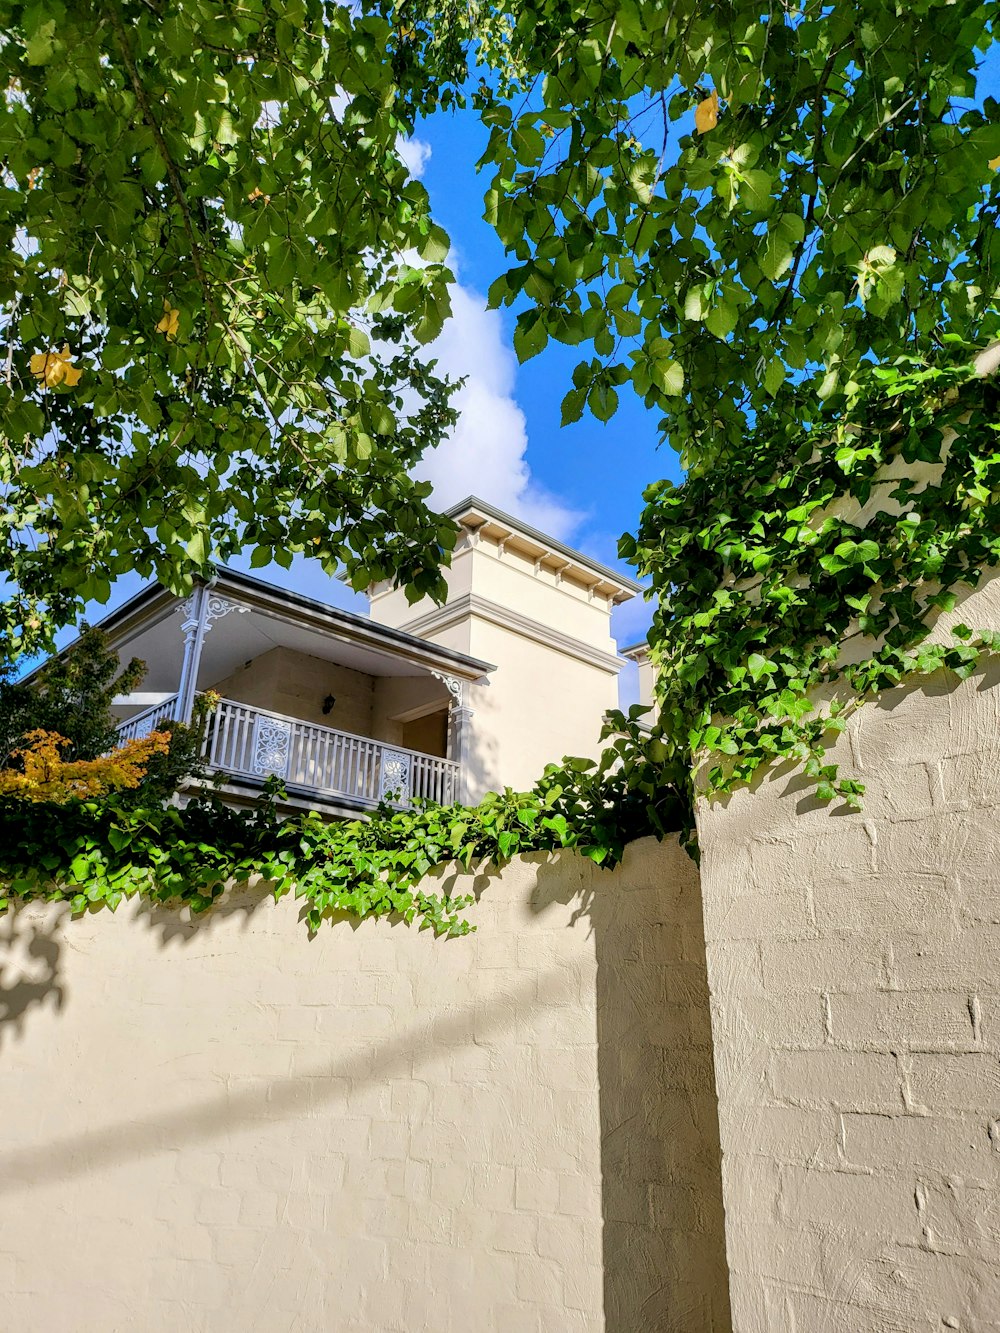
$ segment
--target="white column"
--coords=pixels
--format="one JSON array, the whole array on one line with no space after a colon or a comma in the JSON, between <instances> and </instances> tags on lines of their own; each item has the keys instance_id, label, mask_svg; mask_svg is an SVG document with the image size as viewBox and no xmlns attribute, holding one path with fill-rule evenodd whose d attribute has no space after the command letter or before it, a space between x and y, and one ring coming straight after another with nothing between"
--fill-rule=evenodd
<instances>
[{"instance_id":1,"label":"white column","mask_svg":"<svg viewBox=\"0 0 1000 1333\"><path fill-rule=\"evenodd\" d=\"M191 596L184 604L185 617L181 627L184 637L184 650L175 712L177 721L188 725L191 721L197 685L197 679L206 628L207 588L203 585L197 585Z\"/></svg>"},{"instance_id":2,"label":"white column","mask_svg":"<svg viewBox=\"0 0 1000 1333\"><path fill-rule=\"evenodd\" d=\"M472 757L472 737L471 720L475 711L465 706L452 706L450 710L449 721L449 756L459 763L459 774L457 800L463 804L469 804L469 792Z\"/></svg>"},{"instance_id":3,"label":"white column","mask_svg":"<svg viewBox=\"0 0 1000 1333\"><path fill-rule=\"evenodd\" d=\"M455 798L462 804L469 804L469 777L471 769L472 747L471 721L475 711L465 705L465 685L459 678L434 670L433 675L444 683L450 696L447 757L459 764L458 787Z\"/></svg>"},{"instance_id":4,"label":"white column","mask_svg":"<svg viewBox=\"0 0 1000 1333\"><path fill-rule=\"evenodd\" d=\"M187 725L191 722L197 688L197 680L205 637L212 627L212 623L233 611L248 613L252 608L240 605L214 592L211 585L198 585L189 599L184 603L185 617L181 627L185 638L185 643L175 719Z\"/></svg>"}]
</instances>

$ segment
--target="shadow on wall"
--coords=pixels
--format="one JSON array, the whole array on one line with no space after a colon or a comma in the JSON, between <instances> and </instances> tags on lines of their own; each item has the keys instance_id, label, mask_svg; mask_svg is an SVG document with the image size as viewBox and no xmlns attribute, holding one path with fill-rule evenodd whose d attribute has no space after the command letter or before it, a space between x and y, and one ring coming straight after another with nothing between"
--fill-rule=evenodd
<instances>
[{"instance_id":1,"label":"shadow on wall","mask_svg":"<svg viewBox=\"0 0 1000 1333\"><path fill-rule=\"evenodd\" d=\"M43 920L25 911L23 904L14 904L0 921L0 1050L9 1036L23 1034L27 1014L46 1003L61 1011L65 1001L65 990L62 980L61 957L62 946L57 935L59 921L50 917Z\"/></svg>"},{"instance_id":2,"label":"shadow on wall","mask_svg":"<svg viewBox=\"0 0 1000 1333\"><path fill-rule=\"evenodd\" d=\"M498 748L495 738L483 736L472 719L472 740L467 762L467 788L474 802L497 784Z\"/></svg>"},{"instance_id":3,"label":"shadow on wall","mask_svg":"<svg viewBox=\"0 0 1000 1333\"><path fill-rule=\"evenodd\" d=\"M676 844L663 846L651 857L648 842L628 851L621 871L613 877L580 857L580 892L567 894L567 875L547 876L542 866L531 909L542 914L553 902L576 903L593 930L597 964L597 1025L602 1167L605 1333L730 1333L731 1323L722 1195L721 1160L700 885L696 867Z\"/></svg>"},{"instance_id":4,"label":"shadow on wall","mask_svg":"<svg viewBox=\"0 0 1000 1333\"><path fill-rule=\"evenodd\" d=\"M678 847L648 843L630 849L621 872L608 875L583 858L535 857L527 909L540 916L560 904L590 928L596 960L597 1065L601 1143L605 1333L727 1333L730 1328L716 1105L699 885L696 869ZM0 1156L0 1195L30 1191L172 1151L212 1143L244 1126L330 1112L339 1117L369 1089L425 1078L443 1051L508 1043L517 1020L531 1025L539 1011L568 1011L580 1005L580 971L563 963L526 969L487 1004L461 1004L407 1021L387 1036L344 1049L315 1050L293 1074L238 1082L171 1109L123 1116L32 1145L10 1144ZM2 923L0 1038L41 1005L64 1003L59 932L72 928L64 905L33 905ZM193 918L170 907L135 905L136 919L152 932L160 948L183 951L227 921L267 935L271 926L253 924L269 900L261 888L234 893L208 913ZM165 997L158 1007L167 1020L184 995L187 973L175 967L161 977ZM443 943L445 973L457 961L468 942ZM466 1102L459 1098L454 1111L463 1133ZM239 965L240 951L226 948L230 967ZM474 886L488 891L491 876L481 875Z\"/></svg>"},{"instance_id":5,"label":"shadow on wall","mask_svg":"<svg viewBox=\"0 0 1000 1333\"><path fill-rule=\"evenodd\" d=\"M454 1014L405 1031L401 1036L373 1047L358 1048L339 1059L318 1061L295 1076L265 1079L237 1091L227 1089L180 1110L121 1120L34 1147L13 1148L0 1154L0 1196L53 1183L61 1183L105 1167L117 1167L164 1151L165 1130L172 1150L216 1140L220 1134L254 1123L265 1113L268 1119L297 1118L303 1111L303 1088L308 1090L312 1112L348 1099L348 1091L411 1076L421 1059L441 1048L460 1044L468 1035L468 1014L458 1009ZM530 1010L536 995L540 1006L570 1004L573 992L565 975L556 972L527 980L513 1001ZM479 1041L501 1033L509 1026L509 1014L497 1009L492 1023L480 1029Z\"/></svg>"}]
</instances>

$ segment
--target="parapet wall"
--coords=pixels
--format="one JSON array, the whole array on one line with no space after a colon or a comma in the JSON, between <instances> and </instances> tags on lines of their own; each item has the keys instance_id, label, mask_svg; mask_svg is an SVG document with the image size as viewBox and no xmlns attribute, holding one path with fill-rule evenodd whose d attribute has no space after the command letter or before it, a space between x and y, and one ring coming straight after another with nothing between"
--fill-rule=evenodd
<instances>
[{"instance_id":1,"label":"parapet wall","mask_svg":"<svg viewBox=\"0 0 1000 1333\"><path fill-rule=\"evenodd\" d=\"M868 787L860 815L814 803L801 777L778 770L758 787L701 809L702 883L717 1076L734 1327L740 1333L925 1333L1000 1330L1000 664L995 660L963 683L945 673L894 691L858 710L834 751L844 775L861 776ZM976 629L1000 626L1000 586L995 581L960 607L961 618Z\"/></svg>"},{"instance_id":2,"label":"parapet wall","mask_svg":"<svg viewBox=\"0 0 1000 1333\"><path fill-rule=\"evenodd\" d=\"M306 1331L318 1333L494 1333L725 1329L728 1324L717 1135L698 881L693 865L674 844L633 846L622 869L610 874L573 855L525 858L490 880L472 914L479 931L463 940L439 941L404 925L336 923L310 940L295 903L245 891L194 922L134 904L72 920L62 907L28 905L0 921L0 1096L5 1132L0 1169L5 1221L0 1237L3 1326L19 1333Z\"/></svg>"}]
</instances>

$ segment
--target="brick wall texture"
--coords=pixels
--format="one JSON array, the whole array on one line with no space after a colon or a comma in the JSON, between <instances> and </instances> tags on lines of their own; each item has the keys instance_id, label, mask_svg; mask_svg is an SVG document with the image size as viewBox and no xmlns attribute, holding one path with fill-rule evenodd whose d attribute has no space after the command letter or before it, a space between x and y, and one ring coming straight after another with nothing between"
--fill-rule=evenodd
<instances>
[{"instance_id":1,"label":"brick wall texture","mask_svg":"<svg viewBox=\"0 0 1000 1333\"><path fill-rule=\"evenodd\" d=\"M835 749L843 773L862 776L868 788L859 814L815 804L800 777L779 771L754 789L700 810L706 951L711 992L734 1328L740 1333L996 1333L1000 1325L1000 667L995 661L964 683L940 675L861 707ZM999 586L995 581L955 613L973 627L998 627Z\"/></svg>"},{"instance_id":2,"label":"brick wall texture","mask_svg":"<svg viewBox=\"0 0 1000 1333\"><path fill-rule=\"evenodd\" d=\"M637 843L613 874L573 855L520 859L497 876L475 878L477 934L445 943L399 924L337 922L309 940L295 902L242 891L202 918L134 904L72 920L61 906L25 905L0 921L0 1285L0 1327L13 1333L234 1333L806 1333L1000 1333L1000 662L959 683L942 675L888 694L856 712L834 756L868 785L861 814L816 804L801 777L786 770L699 812L703 877L675 844ZM971 626L1000 627L1000 582L994 580L956 612Z\"/></svg>"},{"instance_id":3,"label":"brick wall texture","mask_svg":"<svg viewBox=\"0 0 1000 1333\"><path fill-rule=\"evenodd\" d=\"M235 1329L279 1333L517 1333L727 1329L728 1309L716 1116L698 880L692 864L675 845L636 844L621 871L606 873L577 857L529 858L474 886L482 891L473 936L444 943L400 924L339 922L309 939L295 902L244 891L198 919L133 904L73 920L59 907L29 904L0 921L0 1104L5 1132L0 1154L0 1326L12 1333L234 1333Z\"/></svg>"}]
</instances>

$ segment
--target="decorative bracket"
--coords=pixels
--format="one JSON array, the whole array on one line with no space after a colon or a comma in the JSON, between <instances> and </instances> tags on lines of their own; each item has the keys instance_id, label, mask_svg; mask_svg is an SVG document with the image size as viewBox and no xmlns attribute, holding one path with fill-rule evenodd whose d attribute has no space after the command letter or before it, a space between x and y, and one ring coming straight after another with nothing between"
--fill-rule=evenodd
<instances>
[{"instance_id":1,"label":"decorative bracket","mask_svg":"<svg viewBox=\"0 0 1000 1333\"><path fill-rule=\"evenodd\" d=\"M190 644L193 640L198 627L198 617L196 607L196 598L192 595L183 604L184 619L181 626L181 630L186 644Z\"/></svg>"},{"instance_id":2,"label":"decorative bracket","mask_svg":"<svg viewBox=\"0 0 1000 1333\"><path fill-rule=\"evenodd\" d=\"M445 685L451 698L453 707L462 707L464 703L464 683L457 677L432 669L431 674Z\"/></svg>"},{"instance_id":3,"label":"decorative bracket","mask_svg":"<svg viewBox=\"0 0 1000 1333\"><path fill-rule=\"evenodd\" d=\"M251 612L251 608L234 602L217 593L207 592L204 615L204 633L209 633L213 622L234 611L242 614ZM198 615L196 609L196 599L193 595L184 602L183 607L185 617L181 629L186 643L192 643L198 628Z\"/></svg>"}]
</instances>

